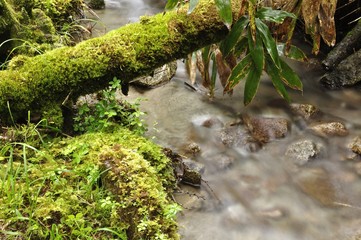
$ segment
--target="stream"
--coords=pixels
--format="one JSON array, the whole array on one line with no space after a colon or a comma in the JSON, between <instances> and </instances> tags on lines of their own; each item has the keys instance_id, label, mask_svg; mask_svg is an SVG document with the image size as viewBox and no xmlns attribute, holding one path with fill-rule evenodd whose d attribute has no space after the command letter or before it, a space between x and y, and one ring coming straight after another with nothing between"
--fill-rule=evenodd
<instances>
[{"instance_id":1,"label":"stream","mask_svg":"<svg viewBox=\"0 0 361 240\"><path fill-rule=\"evenodd\" d=\"M182 239L191 240L221 239L226 240L290 240L359 239L361 235L361 168L359 159L348 160L347 144L356 136L361 136L361 97L359 90L347 89L339 91L327 91L317 83L324 72L318 64L288 62L299 75L304 85L304 92L289 91L294 103L313 104L329 118L344 121L349 132L347 136L322 137L310 132L304 122L290 114L267 77L263 77L259 91L253 102L247 108L243 104L243 85L237 86L232 96L222 95L222 89L218 85L215 98L210 100L208 96L188 89L183 82L190 82L183 63L180 59L175 77L166 85L150 90L131 89L128 99L142 98L141 110L147 112L146 121L149 126L148 136L161 145L172 149L204 165L203 181L200 188L184 185L174 194L175 198L185 208L178 218ZM264 145L258 151L252 151L243 146L227 146L220 141L220 131L226 126L235 125L244 114L258 116L287 119L290 123L286 137L274 140ZM165 1L145 0L106 0L106 9L95 12L101 18L100 31L108 31L130 22L136 22L141 15L151 15L162 11ZM322 146L322 151L317 157L302 165L296 164L293 159L284 155L290 144L301 139L310 139ZM201 151L196 154L190 154L185 151L190 143L198 145ZM206 121L215 121L214 127L203 126Z\"/></svg>"}]
</instances>

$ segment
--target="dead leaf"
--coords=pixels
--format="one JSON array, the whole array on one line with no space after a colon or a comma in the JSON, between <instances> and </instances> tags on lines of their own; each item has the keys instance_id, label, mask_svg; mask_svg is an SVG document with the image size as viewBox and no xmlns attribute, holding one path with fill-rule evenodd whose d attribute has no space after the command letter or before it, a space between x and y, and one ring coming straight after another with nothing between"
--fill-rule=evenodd
<instances>
[{"instance_id":1,"label":"dead leaf","mask_svg":"<svg viewBox=\"0 0 361 240\"><path fill-rule=\"evenodd\" d=\"M320 33L325 43L330 46L334 46L336 42L336 33L334 16L336 10L337 0L321 0L321 6L318 13L318 17L320 25Z\"/></svg>"}]
</instances>

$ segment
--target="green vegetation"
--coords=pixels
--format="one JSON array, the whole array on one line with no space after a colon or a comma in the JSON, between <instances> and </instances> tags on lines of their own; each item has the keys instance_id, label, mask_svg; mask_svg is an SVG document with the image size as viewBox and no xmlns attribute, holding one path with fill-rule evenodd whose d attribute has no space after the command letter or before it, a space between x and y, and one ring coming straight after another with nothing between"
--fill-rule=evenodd
<instances>
[{"instance_id":1,"label":"green vegetation","mask_svg":"<svg viewBox=\"0 0 361 240\"><path fill-rule=\"evenodd\" d=\"M277 91L289 103L290 99L285 86L302 91L302 82L296 74L280 56L285 56L294 60L303 61L307 59L304 53L296 47L290 44L290 39L293 32L287 36L289 40L285 43L277 44L268 26L271 24L282 24L288 18L292 21L298 18L293 14L280 10L274 10L268 7L262 7L259 2L252 0L243 0L238 13L241 17L233 24L231 0L216 0L215 2L220 16L224 23L230 30L226 38L219 43L208 46L189 56L188 60L190 67L192 83L195 78L196 65L202 76L203 85L210 90L210 96L213 97L214 93L216 76L217 72L224 89L224 93L232 94L234 88L245 78L244 97L244 104L247 105L253 100L257 92L263 70L269 75L274 86ZM172 0L166 4L166 10L171 10L184 3L184 1ZM198 4L198 0L191 0L189 6L189 14L193 11ZM212 64L211 73L209 71ZM195 55L199 55L198 59Z\"/></svg>"},{"instance_id":2,"label":"green vegetation","mask_svg":"<svg viewBox=\"0 0 361 240\"><path fill-rule=\"evenodd\" d=\"M91 123L82 120L90 119L91 114L78 112L77 127L86 133L73 137L60 136L57 129L49 128L48 121L44 120L35 125L28 120L27 124L5 129L2 136L0 160L0 239L178 239L175 217L180 208L170 197L175 183L171 162L163 153L161 148L138 134L146 130L140 119L139 109L131 109L132 104L125 105L128 109L116 105L115 92L120 83L119 79L114 79L110 88L100 93L102 97L96 105L87 109L94 109Z\"/></svg>"},{"instance_id":3,"label":"green vegetation","mask_svg":"<svg viewBox=\"0 0 361 240\"><path fill-rule=\"evenodd\" d=\"M116 98L116 94L121 85L121 81L116 78L113 78L108 89L103 90L97 94L98 102L95 104L91 105L85 102L79 106L78 113L74 120L75 121L74 130L81 133L90 132L103 131L119 125L126 127L139 134L144 134L147 129L141 118L144 113L139 110L140 99L137 99L135 103L131 104L126 101L121 101Z\"/></svg>"}]
</instances>

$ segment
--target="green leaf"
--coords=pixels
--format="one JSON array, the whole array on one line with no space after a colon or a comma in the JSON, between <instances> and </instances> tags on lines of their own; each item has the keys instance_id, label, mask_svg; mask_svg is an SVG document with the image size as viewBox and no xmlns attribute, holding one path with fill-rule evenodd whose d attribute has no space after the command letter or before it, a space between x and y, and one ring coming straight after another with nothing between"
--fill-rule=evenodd
<instances>
[{"instance_id":1,"label":"green leaf","mask_svg":"<svg viewBox=\"0 0 361 240\"><path fill-rule=\"evenodd\" d=\"M281 61L281 70L280 74L284 83L290 87L294 89L302 91L303 85L300 79L296 73L289 67L287 63L286 64L283 60L279 60Z\"/></svg>"},{"instance_id":2,"label":"green leaf","mask_svg":"<svg viewBox=\"0 0 361 240\"><path fill-rule=\"evenodd\" d=\"M209 65L210 57L211 45L209 45L207 46L202 49L202 59L204 63L208 63L206 64L204 64L208 66Z\"/></svg>"},{"instance_id":3,"label":"green leaf","mask_svg":"<svg viewBox=\"0 0 361 240\"><path fill-rule=\"evenodd\" d=\"M250 2L254 5L256 5L256 0L249 0L249 2Z\"/></svg>"},{"instance_id":4,"label":"green leaf","mask_svg":"<svg viewBox=\"0 0 361 240\"><path fill-rule=\"evenodd\" d=\"M291 100L282 81L280 74L280 70L276 67L271 59L267 58L266 59L266 71L270 77L275 88L280 95L288 102L292 101Z\"/></svg>"},{"instance_id":5,"label":"green leaf","mask_svg":"<svg viewBox=\"0 0 361 240\"><path fill-rule=\"evenodd\" d=\"M170 11L174 9L175 9L175 8L178 4L178 0L167 0L167 3L165 7L165 11Z\"/></svg>"},{"instance_id":6,"label":"green leaf","mask_svg":"<svg viewBox=\"0 0 361 240\"><path fill-rule=\"evenodd\" d=\"M249 27L248 32L248 44L250 52L256 68L262 72L264 65L264 50L262 40L258 33L257 35L256 33L255 40L256 40L254 44L254 41L253 43L251 30Z\"/></svg>"},{"instance_id":7,"label":"green leaf","mask_svg":"<svg viewBox=\"0 0 361 240\"><path fill-rule=\"evenodd\" d=\"M221 18L224 23L227 27L229 30L231 27L233 19L232 16L232 12L230 0L215 0L215 3L217 7Z\"/></svg>"},{"instance_id":8,"label":"green leaf","mask_svg":"<svg viewBox=\"0 0 361 240\"><path fill-rule=\"evenodd\" d=\"M240 56L247 48L248 50L248 38L246 37L242 37L237 43L235 47L234 48L234 52L235 56Z\"/></svg>"},{"instance_id":9,"label":"green leaf","mask_svg":"<svg viewBox=\"0 0 361 240\"><path fill-rule=\"evenodd\" d=\"M237 43L244 30L244 29L249 22L249 21L248 17L243 16L232 26L231 30L225 39L221 42L220 49L223 55L224 56L225 56L229 55L231 51Z\"/></svg>"},{"instance_id":10,"label":"green leaf","mask_svg":"<svg viewBox=\"0 0 361 240\"><path fill-rule=\"evenodd\" d=\"M249 73L250 67L252 63L252 59L250 54L247 54L232 70L232 71L228 79L227 84L224 89L224 93L226 93L232 90L245 76Z\"/></svg>"},{"instance_id":11,"label":"green leaf","mask_svg":"<svg viewBox=\"0 0 361 240\"><path fill-rule=\"evenodd\" d=\"M273 37L272 36L270 31L267 25L262 22L261 20L256 18L256 23L257 31L258 35L260 35L263 41L263 43L276 66L279 68L280 68L280 61L277 46Z\"/></svg>"},{"instance_id":12,"label":"green leaf","mask_svg":"<svg viewBox=\"0 0 361 240\"><path fill-rule=\"evenodd\" d=\"M247 77L245 85L244 94L244 105L246 105L247 106L254 98L258 89L262 72L263 71L256 67L256 63L253 62L250 67L250 70Z\"/></svg>"},{"instance_id":13,"label":"green leaf","mask_svg":"<svg viewBox=\"0 0 361 240\"><path fill-rule=\"evenodd\" d=\"M216 59L215 55L217 55L213 52L211 55L211 58L213 62L212 67L210 81L210 89L209 87L210 92L209 93L211 98L215 97L214 96L215 88L216 79L217 75L217 68Z\"/></svg>"},{"instance_id":14,"label":"green leaf","mask_svg":"<svg viewBox=\"0 0 361 240\"><path fill-rule=\"evenodd\" d=\"M198 4L199 0L190 0L188 12L186 13L190 14L195 8Z\"/></svg>"},{"instance_id":15,"label":"green leaf","mask_svg":"<svg viewBox=\"0 0 361 240\"><path fill-rule=\"evenodd\" d=\"M281 44L277 44L277 46L278 54L281 56L285 56L291 59L303 62L307 61L308 59L306 55L302 50L297 47L293 45L290 46L290 48L287 53L285 48L286 44L284 43L279 43Z\"/></svg>"},{"instance_id":16,"label":"green leaf","mask_svg":"<svg viewBox=\"0 0 361 240\"><path fill-rule=\"evenodd\" d=\"M293 18L297 18L296 15L293 14L282 10L275 10L269 7L263 7L259 9L258 9L256 13L256 18L258 18L264 21L269 21L274 22L279 24L283 22L287 17Z\"/></svg>"}]
</instances>

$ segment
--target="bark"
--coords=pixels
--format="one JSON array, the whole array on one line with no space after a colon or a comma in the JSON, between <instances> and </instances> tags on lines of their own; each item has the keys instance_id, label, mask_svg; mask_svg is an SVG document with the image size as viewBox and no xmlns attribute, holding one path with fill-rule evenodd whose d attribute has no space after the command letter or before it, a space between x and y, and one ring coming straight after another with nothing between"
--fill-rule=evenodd
<instances>
[{"instance_id":1,"label":"bark","mask_svg":"<svg viewBox=\"0 0 361 240\"><path fill-rule=\"evenodd\" d=\"M328 70L332 70L344 59L356 51L361 48L361 20L359 20L357 24L344 38L327 56L325 60L322 63L325 69Z\"/></svg>"},{"instance_id":2,"label":"bark","mask_svg":"<svg viewBox=\"0 0 361 240\"><path fill-rule=\"evenodd\" d=\"M106 87L113 77L117 77L125 83L136 77L147 74L166 63L185 57L189 53L212 43L222 40L229 31L222 22L213 1L202 0L194 11L188 15L186 7L175 11L148 17L142 17L139 23L128 24L101 37L88 40L80 43L74 47L63 47L35 57L18 56L11 61L7 70L0 71L0 116L2 126L10 122L9 109L12 114L12 118L16 121L27 116L28 110L32 113L42 112L51 107L59 108L66 99L75 99L79 96L97 91ZM241 0L232 1L235 16Z\"/></svg>"}]
</instances>

